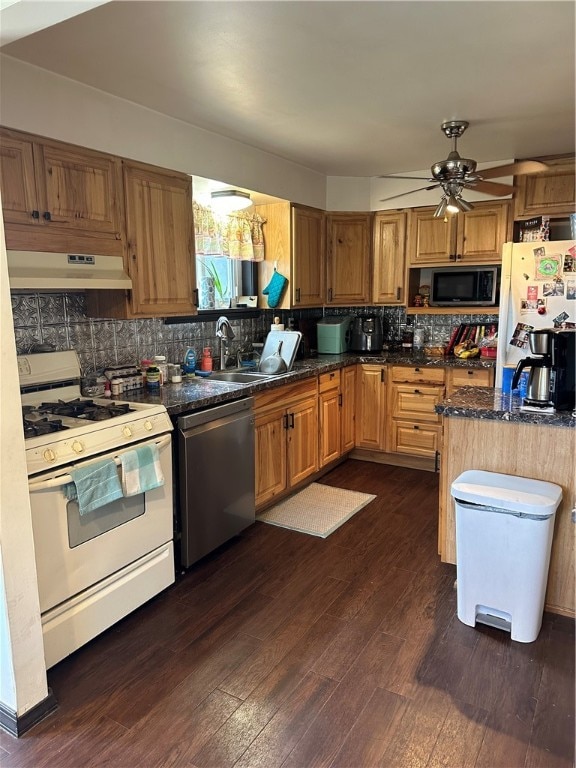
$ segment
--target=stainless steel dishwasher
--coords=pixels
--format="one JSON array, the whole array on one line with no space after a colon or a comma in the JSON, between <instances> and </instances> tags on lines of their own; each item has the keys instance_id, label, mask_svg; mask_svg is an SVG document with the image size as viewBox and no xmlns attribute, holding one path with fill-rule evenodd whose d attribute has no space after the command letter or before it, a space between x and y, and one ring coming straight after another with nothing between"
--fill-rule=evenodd
<instances>
[{"instance_id":1,"label":"stainless steel dishwasher","mask_svg":"<svg viewBox=\"0 0 576 768\"><path fill-rule=\"evenodd\" d=\"M181 534L181 565L187 567L239 533L255 521L255 475L253 398L246 398L180 417L177 422L178 432L179 493Z\"/></svg>"}]
</instances>

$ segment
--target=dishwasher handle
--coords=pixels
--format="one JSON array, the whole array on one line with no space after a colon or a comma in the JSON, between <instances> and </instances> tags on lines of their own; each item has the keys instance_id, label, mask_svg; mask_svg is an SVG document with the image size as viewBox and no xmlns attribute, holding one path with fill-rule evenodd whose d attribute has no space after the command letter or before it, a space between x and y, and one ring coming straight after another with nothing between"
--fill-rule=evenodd
<instances>
[{"instance_id":1,"label":"dishwasher handle","mask_svg":"<svg viewBox=\"0 0 576 768\"><path fill-rule=\"evenodd\" d=\"M219 419L231 416L252 410L254 403L254 397L249 397L214 406L179 417L177 421L177 426L180 432L186 432L191 429Z\"/></svg>"}]
</instances>

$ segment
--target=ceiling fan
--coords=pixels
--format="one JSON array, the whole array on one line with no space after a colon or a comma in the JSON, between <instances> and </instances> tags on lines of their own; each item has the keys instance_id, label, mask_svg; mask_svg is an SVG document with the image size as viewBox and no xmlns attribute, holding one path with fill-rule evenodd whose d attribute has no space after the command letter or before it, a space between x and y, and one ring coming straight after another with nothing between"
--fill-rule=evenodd
<instances>
[{"instance_id":1,"label":"ceiling fan","mask_svg":"<svg viewBox=\"0 0 576 768\"><path fill-rule=\"evenodd\" d=\"M515 188L511 185L489 181L490 179L513 175L521 175L537 173L546 170L548 166L538 161L526 160L486 169L476 173L477 162L471 159L462 158L457 150L457 141L469 126L468 121L448 121L441 124L441 129L447 137L452 140L452 148L447 158L431 165L431 178L390 175L383 175L378 178L407 179L426 181L432 184L383 199L383 202L416 192L441 188L443 195L433 216L440 217L448 213L471 210L474 206L462 198L462 191L467 188L474 189L485 194L497 197L511 194Z\"/></svg>"}]
</instances>

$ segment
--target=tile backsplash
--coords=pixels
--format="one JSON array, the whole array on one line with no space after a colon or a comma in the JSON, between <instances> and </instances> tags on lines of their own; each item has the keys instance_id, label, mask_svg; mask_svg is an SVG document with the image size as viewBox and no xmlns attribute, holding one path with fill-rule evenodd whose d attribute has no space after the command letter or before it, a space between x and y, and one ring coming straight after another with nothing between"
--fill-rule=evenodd
<instances>
[{"instance_id":1,"label":"tile backsplash","mask_svg":"<svg viewBox=\"0 0 576 768\"><path fill-rule=\"evenodd\" d=\"M132 364L156 354L165 354L170 362L183 361L186 348L193 346L198 353L206 346L211 347L215 356L218 343L215 333L215 321L194 320L190 322L167 324L161 319L118 320L89 318L86 314L85 293L13 293L11 298L16 344L18 354L28 354L36 344L49 344L56 350L75 349L79 356L83 374L92 373L110 365ZM387 341L399 341L403 330L408 323L425 329L427 343L440 343L449 337L452 328L462 322L495 322L494 316L468 315L427 315L407 316L403 307L348 307L289 311L263 310L257 318L234 318L233 313L228 314L235 334L231 347L233 353L246 338L252 341L263 341L275 316L279 316L287 327L288 317L294 317L296 321L320 319L323 315L376 314L382 317Z\"/></svg>"}]
</instances>

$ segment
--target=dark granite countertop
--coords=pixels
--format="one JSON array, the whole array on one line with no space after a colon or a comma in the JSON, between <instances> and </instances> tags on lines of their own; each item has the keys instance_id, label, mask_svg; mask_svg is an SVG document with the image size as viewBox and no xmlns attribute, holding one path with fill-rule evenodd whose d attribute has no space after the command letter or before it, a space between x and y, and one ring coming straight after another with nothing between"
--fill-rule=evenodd
<instances>
[{"instance_id":1,"label":"dark granite countertop","mask_svg":"<svg viewBox=\"0 0 576 768\"><path fill-rule=\"evenodd\" d=\"M483 387L464 387L457 390L448 398L436 406L436 412L445 416L453 416L465 418L525 423L543 426L553 426L573 428L576 426L576 419L572 412L568 411L552 413L546 413L520 410L521 401L519 396L510 394L498 389Z\"/></svg>"},{"instance_id":2,"label":"dark granite countertop","mask_svg":"<svg viewBox=\"0 0 576 768\"><path fill-rule=\"evenodd\" d=\"M494 361L437 357L428 357L419 352L405 353L382 352L378 354L366 355L354 353L345 353L337 355L323 355L294 362L292 371L256 383L242 384L222 382L207 378L196 377L193 382L184 382L180 384L168 384L155 394L144 389L123 394L123 399L129 402L160 403L164 405L171 417L177 416L191 411L250 396L256 392L260 392L327 372L358 363L388 364L435 367L467 367L490 368L494 367Z\"/></svg>"}]
</instances>

